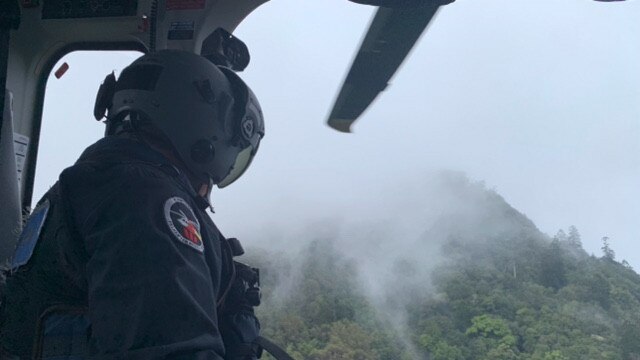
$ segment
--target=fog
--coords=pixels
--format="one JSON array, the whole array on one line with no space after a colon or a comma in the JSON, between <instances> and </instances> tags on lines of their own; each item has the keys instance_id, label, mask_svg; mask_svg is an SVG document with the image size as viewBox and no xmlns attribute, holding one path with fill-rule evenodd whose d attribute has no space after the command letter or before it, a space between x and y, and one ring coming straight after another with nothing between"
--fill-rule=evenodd
<instances>
[{"instance_id":1,"label":"fog","mask_svg":"<svg viewBox=\"0 0 640 360\"><path fill-rule=\"evenodd\" d=\"M287 228L338 212L349 218L384 219L385 203L375 207L362 206L372 197L403 199L409 208L418 202L404 180L425 178L431 172L445 169L466 172L472 179L485 181L548 234L575 224L581 232L587 251L600 255L600 237L610 236L614 248L637 268L640 264L636 243L640 236L636 219L640 217L640 72L640 24L636 21L640 13L639 2L609 3L577 1L458 1L443 9L388 89L354 126L355 134L345 135L331 131L323 123L369 20L372 10L342 1L318 2L273 1L260 9L238 28L237 35L249 44L254 58L245 75L260 97L267 117L267 136L252 170L235 186L216 195L217 220L227 230L252 241L259 241L261 229L276 226ZM272 21L285 12L292 22L281 23Z\"/></svg>"},{"instance_id":2,"label":"fog","mask_svg":"<svg viewBox=\"0 0 640 360\"><path fill-rule=\"evenodd\" d=\"M314 221L301 221L294 227L261 229L261 240L252 245L247 251L264 259L276 254L276 258L291 261L291 265L262 270L268 272L277 272L278 282L275 289L268 289L265 305L270 308L279 306L301 289L301 285L305 280L302 276L311 243L322 242L333 248L340 258L353 266L357 275L358 285L355 292L361 292L374 307L379 318L393 327L395 334L413 358L419 358L407 325L407 306L416 300L440 296L431 281L435 270L441 266L454 264L464 267L470 258L461 259L449 253L442 247L453 239L458 243L480 246L490 241L499 241L516 246L529 236L546 241L552 240L541 233L530 220L509 205L500 195L489 189L481 182L474 181L461 172L439 171L418 178L402 180L399 184L404 191L400 194L375 193L354 205L347 200L335 202L335 210L330 214L312 214Z\"/></svg>"}]
</instances>

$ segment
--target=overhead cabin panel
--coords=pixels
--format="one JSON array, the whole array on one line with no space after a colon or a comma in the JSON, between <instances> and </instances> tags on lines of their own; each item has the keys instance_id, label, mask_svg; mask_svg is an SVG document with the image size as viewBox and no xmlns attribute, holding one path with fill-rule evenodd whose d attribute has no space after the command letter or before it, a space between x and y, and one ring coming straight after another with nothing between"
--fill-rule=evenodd
<instances>
[{"instance_id":1,"label":"overhead cabin panel","mask_svg":"<svg viewBox=\"0 0 640 360\"><path fill-rule=\"evenodd\" d=\"M76 0L46 0L43 5L42 12L42 19L76 19L85 18L108 17L137 16L137 10L138 0L106 0L98 1Z\"/></svg>"}]
</instances>

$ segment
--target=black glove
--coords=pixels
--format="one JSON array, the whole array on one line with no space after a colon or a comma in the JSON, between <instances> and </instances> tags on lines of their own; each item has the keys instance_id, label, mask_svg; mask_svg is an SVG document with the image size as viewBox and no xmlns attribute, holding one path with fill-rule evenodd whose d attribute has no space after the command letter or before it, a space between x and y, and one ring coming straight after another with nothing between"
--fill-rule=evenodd
<instances>
[{"instance_id":1,"label":"black glove","mask_svg":"<svg viewBox=\"0 0 640 360\"><path fill-rule=\"evenodd\" d=\"M219 327L225 347L225 360L251 360L260 358L263 349L256 343L260 333L260 324L255 315L253 307L258 306L260 302L259 279L259 270L234 261L236 277L220 309L219 316Z\"/></svg>"},{"instance_id":2,"label":"black glove","mask_svg":"<svg viewBox=\"0 0 640 360\"><path fill-rule=\"evenodd\" d=\"M262 353L262 348L257 344L257 340L260 330L260 323L252 312L243 311L235 314L225 314L220 321L220 329L225 347L225 360L252 360L260 358Z\"/></svg>"}]
</instances>

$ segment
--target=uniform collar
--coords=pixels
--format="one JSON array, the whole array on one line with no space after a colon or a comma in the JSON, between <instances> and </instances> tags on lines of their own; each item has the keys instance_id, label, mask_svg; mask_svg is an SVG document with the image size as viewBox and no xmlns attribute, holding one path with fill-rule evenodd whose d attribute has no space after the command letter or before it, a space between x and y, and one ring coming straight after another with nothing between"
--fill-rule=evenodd
<instances>
[{"instance_id":1,"label":"uniform collar","mask_svg":"<svg viewBox=\"0 0 640 360\"><path fill-rule=\"evenodd\" d=\"M199 208L204 209L211 207L209 199L200 196L191 184L186 175L167 158L163 154L141 141L132 137L115 135L102 138L84 151L77 162L123 163L127 162L132 163L144 163L158 167L178 181L183 188L192 196Z\"/></svg>"},{"instance_id":2,"label":"uniform collar","mask_svg":"<svg viewBox=\"0 0 640 360\"><path fill-rule=\"evenodd\" d=\"M137 139L119 136L108 136L101 139L86 149L79 158L78 162L93 161L99 161L109 163L120 163L130 161L135 161L151 163L161 165L169 165L173 166L167 158L163 155Z\"/></svg>"}]
</instances>

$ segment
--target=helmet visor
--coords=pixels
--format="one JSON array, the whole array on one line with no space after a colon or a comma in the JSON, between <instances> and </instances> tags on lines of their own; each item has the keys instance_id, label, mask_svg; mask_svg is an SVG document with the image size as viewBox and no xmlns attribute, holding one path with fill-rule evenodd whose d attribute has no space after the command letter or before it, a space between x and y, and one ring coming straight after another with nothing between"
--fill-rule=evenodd
<instances>
[{"instance_id":1,"label":"helmet visor","mask_svg":"<svg viewBox=\"0 0 640 360\"><path fill-rule=\"evenodd\" d=\"M248 146L237 155L235 163L233 167L227 176L221 181L217 185L219 188L223 188L229 185L239 178L246 170L249 166L256 152L252 146Z\"/></svg>"}]
</instances>

